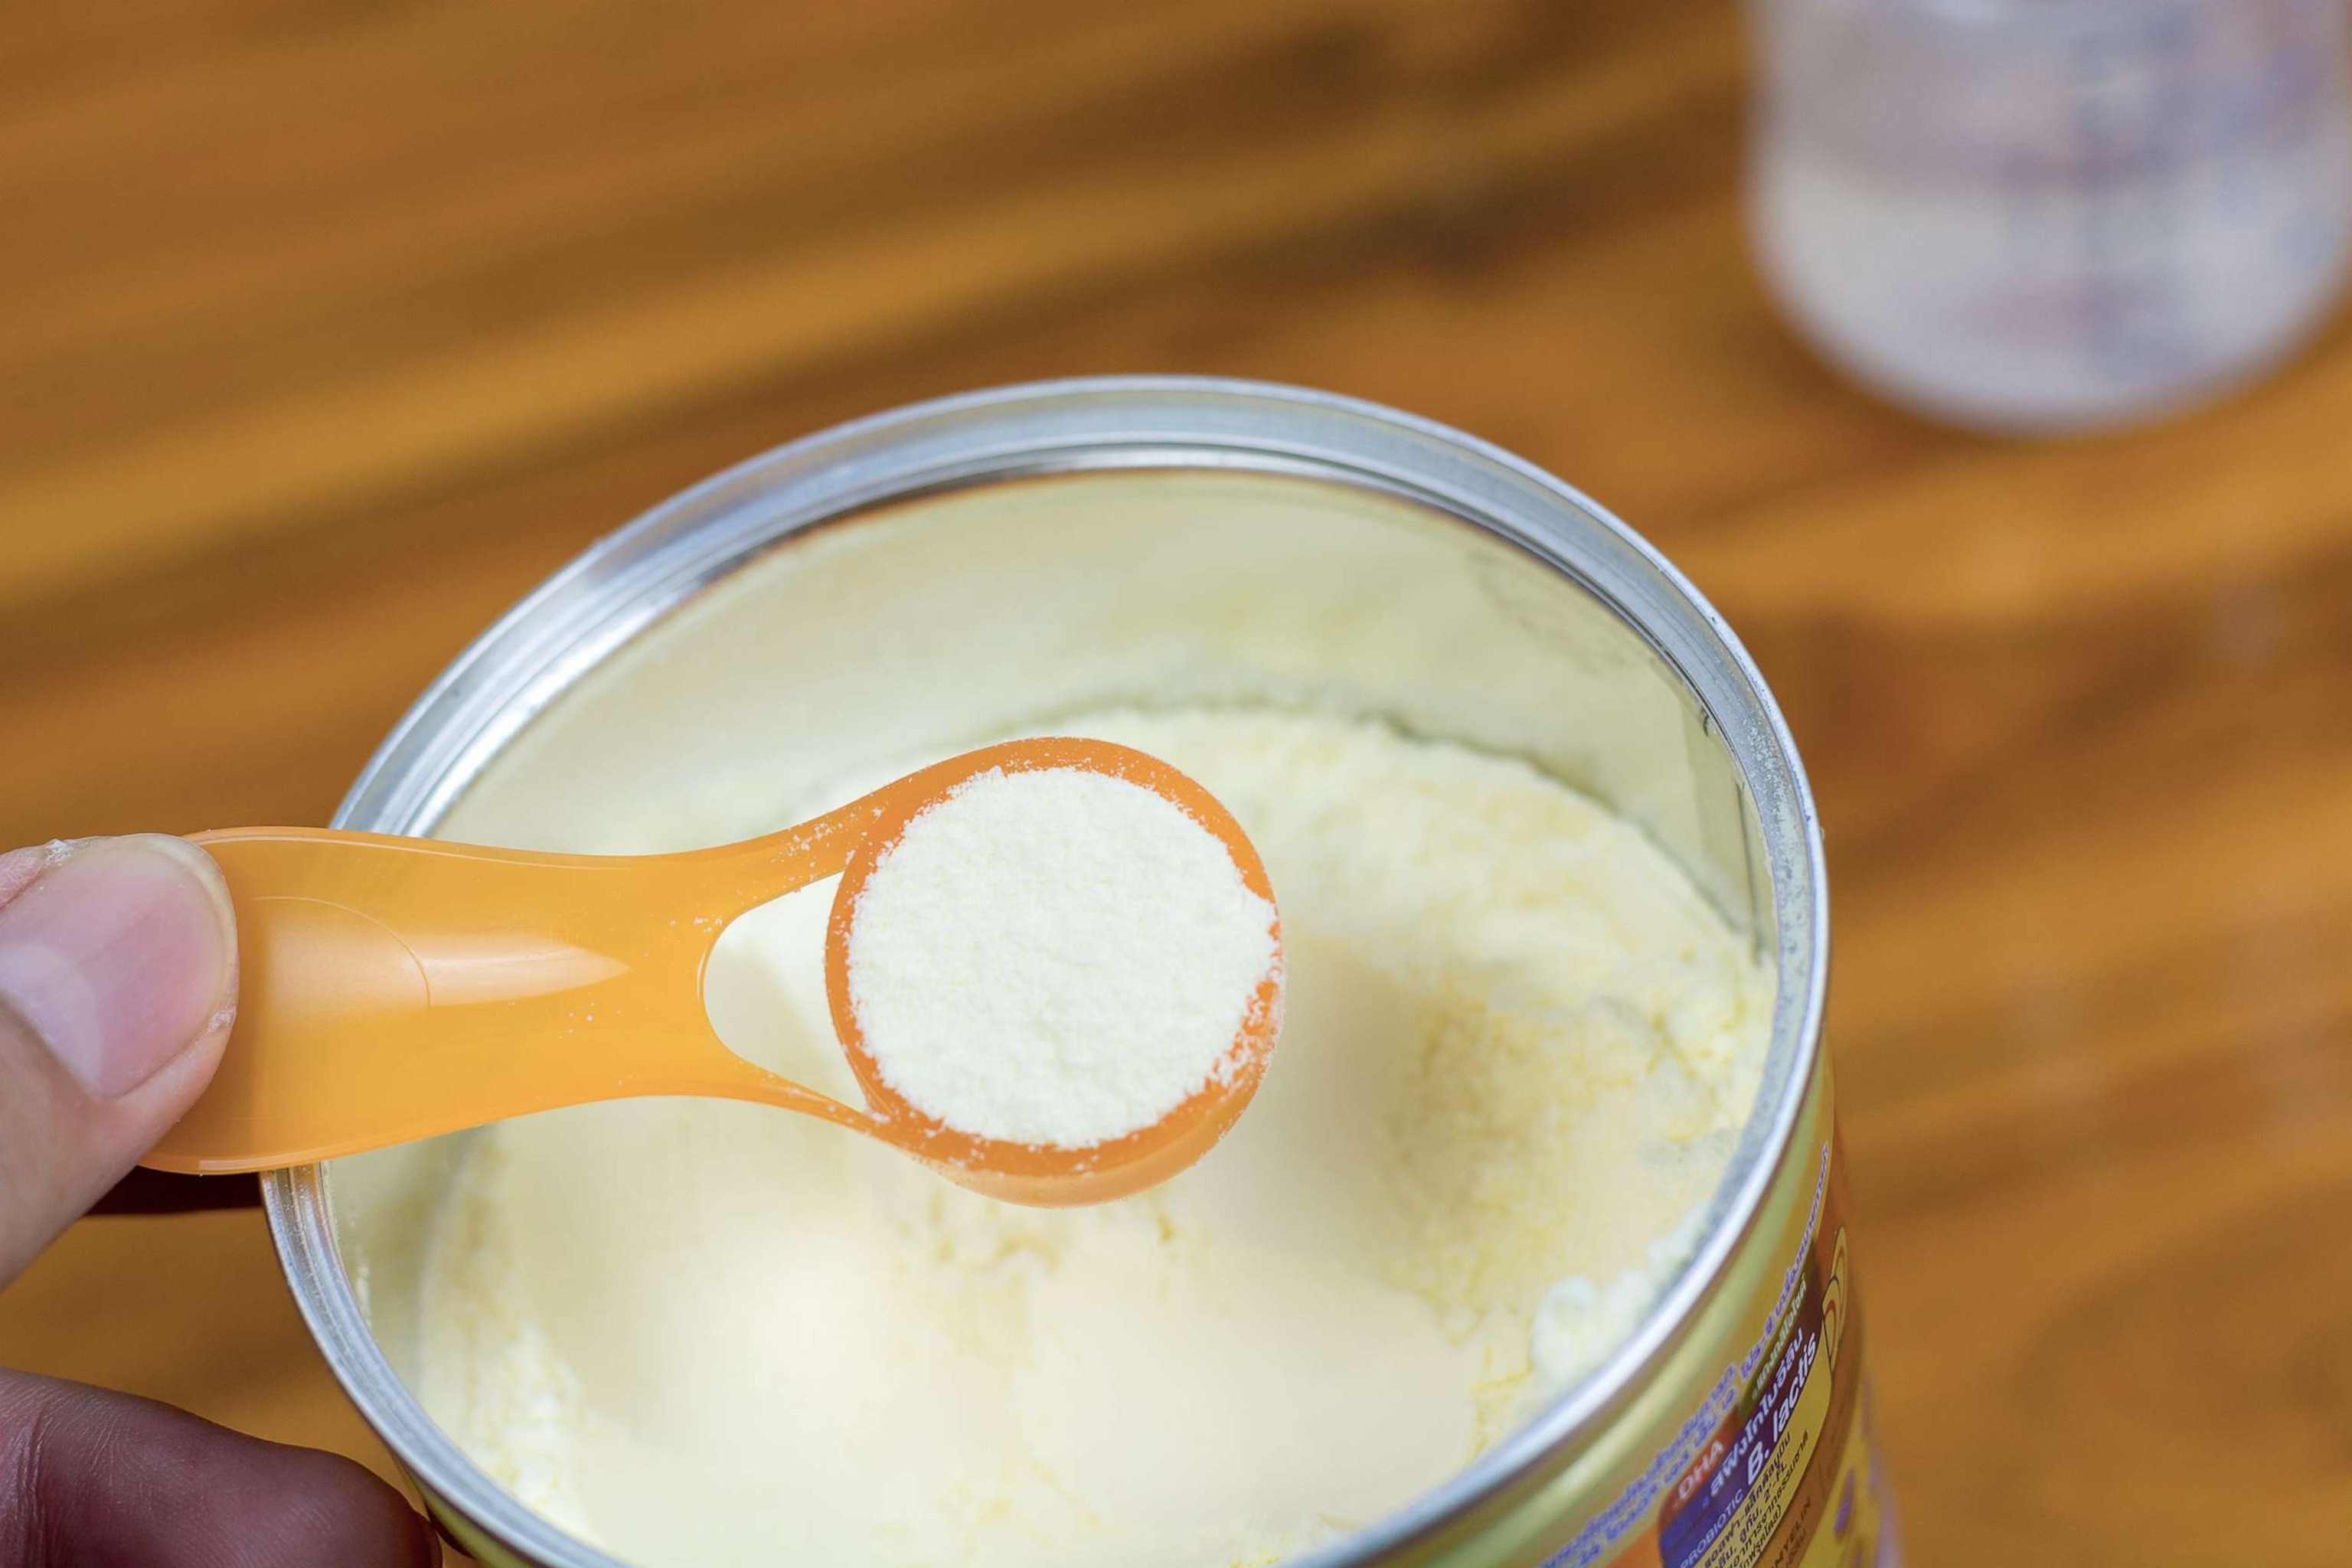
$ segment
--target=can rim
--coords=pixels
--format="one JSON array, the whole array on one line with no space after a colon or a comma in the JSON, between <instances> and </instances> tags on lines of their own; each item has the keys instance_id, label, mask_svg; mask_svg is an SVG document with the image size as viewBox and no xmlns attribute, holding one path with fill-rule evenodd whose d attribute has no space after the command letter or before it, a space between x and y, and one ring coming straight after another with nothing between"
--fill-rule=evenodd
<instances>
[{"instance_id":1,"label":"can rim","mask_svg":"<svg viewBox=\"0 0 2352 1568\"><path fill-rule=\"evenodd\" d=\"M1276 384L1223 378L1152 375L1076 378L1008 385L911 405L835 426L752 458L681 491L591 546L524 597L458 655L400 720L354 782L333 824L392 833L426 831L494 754L569 686L647 626L756 555L811 527L890 501L1020 476L1170 467L1295 474L1389 492L1434 507L1533 554L1606 603L1675 673L1733 756L1762 829L1780 949L1773 1025L1759 1100L1708 1208L1705 1237L1633 1335L1577 1385L1446 1481L1362 1530L1290 1561L1298 1568L1349 1568L1427 1536L1585 1445L1650 1379L1719 1289L1792 1139L1819 1056L1827 975L1829 908L1819 818L1792 737L1760 673L1719 614L1679 571L1605 508L1534 465L1455 428L1363 400ZM391 1367L369 1330L341 1262L321 1165L267 1173L263 1196L276 1247L299 1311L345 1394L434 1500L520 1552L569 1568L626 1568L515 1500L441 1431Z\"/></svg>"}]
</instances>

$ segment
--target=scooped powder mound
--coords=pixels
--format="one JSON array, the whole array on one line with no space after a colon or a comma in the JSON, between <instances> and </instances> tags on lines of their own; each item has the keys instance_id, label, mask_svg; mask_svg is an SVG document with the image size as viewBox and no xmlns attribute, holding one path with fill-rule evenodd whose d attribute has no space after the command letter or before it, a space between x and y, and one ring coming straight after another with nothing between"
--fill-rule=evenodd
<instances>
[{"instance_id":1,"label":"scooped powder mound","mask_svg":"<svg viewBox=\"0 0 2352 1568\"><path fill-rule=\"evenodd\" d=\"M1149 788L1092 771L1065 768L978 775L914 818L869 875L857 898L847 952L849 995L867 1049L886 1080L913 1105L951 1127L992 1139L1068 1148L1090 1147L1157 1122L1233 1063L1233 1047L1276 952L1274 907L1247 888L1223 841L1173 803Z\"/></svg>"}]
</instances>

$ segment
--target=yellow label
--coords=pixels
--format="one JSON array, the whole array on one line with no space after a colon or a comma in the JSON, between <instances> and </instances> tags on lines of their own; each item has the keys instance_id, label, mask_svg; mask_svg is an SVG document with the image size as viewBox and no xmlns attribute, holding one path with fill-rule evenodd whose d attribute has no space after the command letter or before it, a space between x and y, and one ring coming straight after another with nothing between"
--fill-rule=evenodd
<instances>
[{"instance_id":1,"label":"yellow label","mask_svg":"<svg viewBox=\"0 0 2352 1568\"><path fill-rule=\"evenodd\" d=\"M1874 1458L1841 1185L1833 1177L1833 1146L1821 1145L1812 1200L1788 1264L1759 1305L1762 1331L1736 1363L1729 1365L1646 1470L1548 1563L1546 1568L1891 1568L1896 1560Z\"/></svg>"},{"instance_id":2,"label":"yellow label","mask_svg":"<svg viewBox=\"0 0 2352 1568\"><path fill-rule=\"evenodd\" d=\"M1695 1568L1752 1568L1762 1562L1773 1536L1790 1512L1801 1483L1831 1414L1830 1370L1818 1356L1787 1407L1787 1425L1779 1443L1766 1454L1759 1450L1760 1465L1750 1475L1746 1497L1714 1542L1696 1559Z\"/></svg>"}]
</instances>

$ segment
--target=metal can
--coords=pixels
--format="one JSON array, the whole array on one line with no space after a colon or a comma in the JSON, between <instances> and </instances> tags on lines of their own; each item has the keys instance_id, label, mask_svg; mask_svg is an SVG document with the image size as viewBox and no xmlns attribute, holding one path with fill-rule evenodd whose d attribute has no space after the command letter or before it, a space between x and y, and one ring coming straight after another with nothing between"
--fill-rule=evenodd
<instances>
[{"instance_id":1,"label":"metal can","mask_svg":"<svg viewBox=\"0 0 2352 1568\"><path fill-rule=\"evenodd\" d=\"M1675 858L1778 978L1763 1083L1689 1259L1630 1339L1584 1380L1450 1480L1370 1528L1293 1561L1296 1568L1444 1563L1457 1568L1861 1568L1896 1560L1868 1413L1829 1070L1821 1042L1828 918L1821 836L1801 763L1765 684L1723 621L1663 557L1583 495L1497 448L1434 424L1353 400L1279 386L1192 378L1113 378L1008 387L883 414L787 446L697 486L595 546L531 595L463 654L399 723L348 795L338 826L411 834L463 828L463 802L529 752L614 780L728 730L743 744L742 713L678 713L654 703L591 713L574 697L629 663L759 654L820 663L855 637L860 660L980 660L1003 710L961 715L974 733L1106 697L1247 699L1336 706L1533 763L1631 816ZM270 1175L267 1211L291 1289L333 1373L463 1548L499 1567L621 1568L508 1496L436 1427L401 1375L414 1362L422 1243L387 1216L427 1207L453 1154L448 1139L382 1156L365 1182L319 1165ZM790 712L801 731L867 696L855 680Z\"/></svg>"}]
</instances>

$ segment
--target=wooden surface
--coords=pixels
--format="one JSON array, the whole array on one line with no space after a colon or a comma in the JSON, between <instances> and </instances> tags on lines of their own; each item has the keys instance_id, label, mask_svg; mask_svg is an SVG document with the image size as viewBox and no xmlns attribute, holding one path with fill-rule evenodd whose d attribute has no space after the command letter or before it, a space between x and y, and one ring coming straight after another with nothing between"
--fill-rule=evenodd
<instances>
[{"instance_id":1,"label":"wooden surface","mask_svg":"<svg viewBox=\"0 0 2352 1568\"><path fill-rule=\"evenodd\" d=\"M376 738L473 631L594 536L714 468L854 414L973 384L1080 372L1183 369L1301 381L1395 403L1501 441L1598 495L1674 554L1745 636L1789 710L1829 825L1838 936L1833 1015L1881 1405L1916 1564L2340 1564L2352 1490L2352 337L2339 325L2269 384L2184 423L2093 443L2026 447L1940 432L1872 403L1816 365L1777 322L1746 261L1736 197L1744 52L1730 9L1693 0L1376 0L331 6L308 0L150 0L138 5L21 7L0 34L0 839L326 816ZM0 1301L0 1358L160 1394L256 1431L380 1456L331 1385L288 1306L256 1217L88 1222Z\"/></svg>"}]
</instances>

